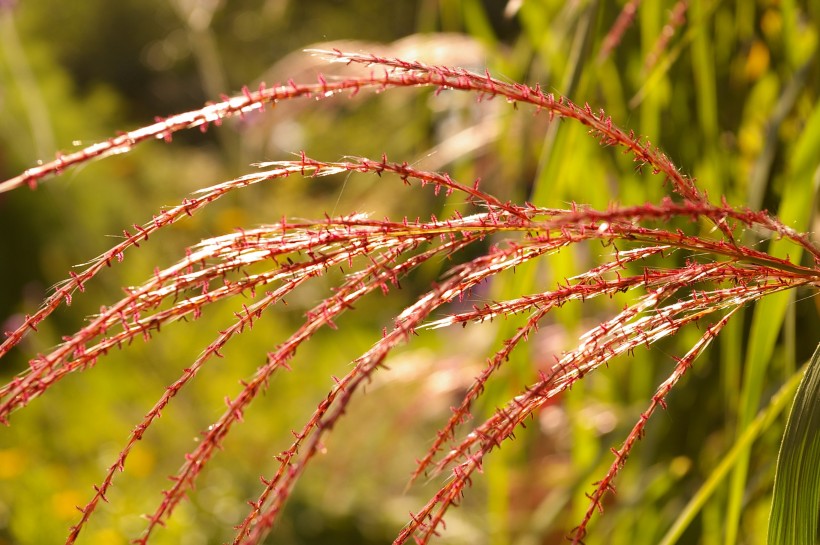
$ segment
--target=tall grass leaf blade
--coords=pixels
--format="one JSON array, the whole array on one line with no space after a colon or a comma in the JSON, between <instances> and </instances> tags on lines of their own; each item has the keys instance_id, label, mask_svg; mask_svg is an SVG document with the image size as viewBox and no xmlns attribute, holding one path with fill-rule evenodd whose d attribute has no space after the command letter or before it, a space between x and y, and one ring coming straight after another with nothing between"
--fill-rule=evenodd
<instances>
[{"instance_id":1,"label":"tall grass leaf blade","mask_svg":"<svg viewBox=\"0 0 820 545\"><path fill-rule=\"evenodd\" d=\"M760 301L754 312L744 371L746 375L741 396L739 415L738 435L742 434L758 410L766 372L792 295L785 293L779 293ZM792 150L790 158L790 175L777 215L784 224L801 231L807 229L812 209L806 203L811 203L816 191L815 182L817 168L820 163L820 105L816 105L800 137ZM725 543L732 544L736 543L748 470L750 452L747 451L738 461L732 478L726 522L727 533ZM789 257L794 262L799 262L803 250L782 239L770 242L768 254L783 258Z\"/></svg>"},{"instance_id":2,"label":"tall grass leaf blade","mask_svg":"<svg viewBox=\"0 0 820 545\"><path fill-rule=\"evenodd\" d=\"M686 530L707 502L730 473L738 457L750 447L775 421L788 406L790 400L793 400L806 366L803 367L785 383L771 399L769 405L760 411L754 420L736 440L729 451L722 456L721 461L711 472L705 482L678 515L673 524L657 545L673 545L678 542Z\"/></svg>"},{"instance_id":3,"label":"tall grass leaf blade","mask_svg":"<svg viewBox=\"0 0 820 545\"><path fill-rule=\"evenodd\" d=\"M786 426L777 462L773 499L769 523L768 540L769 545L810 545L818 542L818 510L820 506L820 434L820 344L813 356L798 388Z\"/></svg>"}]
</instances>

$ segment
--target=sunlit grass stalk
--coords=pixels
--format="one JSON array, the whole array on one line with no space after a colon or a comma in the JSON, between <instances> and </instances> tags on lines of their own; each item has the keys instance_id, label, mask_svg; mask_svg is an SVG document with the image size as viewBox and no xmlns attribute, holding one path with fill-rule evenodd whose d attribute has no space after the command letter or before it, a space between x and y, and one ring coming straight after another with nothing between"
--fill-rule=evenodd
<instances>
[{"instance_id":1,"label":"sunlit grass stalk","mask_svg":"<svg viewBox=\"0 0 820 545\"><path fill-rule=\"evenodd\" d=\"M473 183L459 183L446 174L421 170L402 162L359 158L327 163L304 155L294 160L260 164L261 170L202 190L125 235L123 240L64 281L0 346L0 358L97 275L157 232L203 209L218 198L251 185L297 175L309 177L343 173L377 174L387 183L428 186L436 196L462 195L471 212L426 220L373 219L361 214L298 222L289 220L208 239L186 250L185 257L137 287L127 288L125 297L106 307L49 353L32 358L28 368L0 387L0 421L9 424L10 417L71 373L94 367L108 352L141 337L148 341L172 321L198 318L213 303L239 296L255 300L236 309L234 323L222 331L165 391L135 427L71 530L67 542L73 543L126 464L129 453L170 402L226 344L254 325L254 321L296 289L332 269L342 268L346 274L333 293L307 312L302 324L275 348L210 427L173 477L137 542L145 545L156 528L166 522L234 426L277 371L288 368L297 349L372 291L387 294L414 270L435 257L452 260L445 275L395 317L394 323L331 389L278 460L274 476L262 479L263 489L238 527L234 543L260 543L274 524L294 486L346 410L353 395L367 383L397 347L409 341L418 330L479 323L516 314L526 315L526 321L488 360L410 477L450 471L449 478L399 533L396 544L412 538L424 544L441 530L447 510L457 504L487 455L510 439L544 404L614 358L678 333L684 326L706 322L703 333L659 387L620 448L613 449L614 461L589 495L589 508L571 537L576 544L585 536L591 519L644 430L651 415L737 310L767 295L817 283L820 251L809 239L767 214L723 203L715 204L656 147L617 126L604 114L534 88L459 69L366 55L323 51L332 60L371 67L371 74L309 84L290 83L243 94L118 136L34 168L0 185L0 192L32 185L73 165L127 151L140 142L157 138L169 140L174 132L260 111L264 106L299 97L329 98L341 92L422 86L471 92L481 99L500 97L582 123L602 146L618 146L661 177L677 195L652 203L597 210L581 206L556 209L502 201ZM613 295L630 291L632 302L582 335L576 347L555 358L551 368L459 440L456 432L471 421L471 407L513 352L536 331L545 315L569 302ZM599 242L606 250L605 262L542 291L433 319L433 313L451 302L464 300L481 283L564 248L588 242ZM788 240L812 255L813 268L737 243L739 228ZM668 225L687 221L695 227L702 220L717 227L709 234L692 234ZM490 249L468 260L458 253L492 236ZM664 261L664 268L649 265L649 259ZM269 269L251 274L248 268L265 266ZM673 257L682 254L685 261L677 266Z\"/></svg>"}]
</instances>

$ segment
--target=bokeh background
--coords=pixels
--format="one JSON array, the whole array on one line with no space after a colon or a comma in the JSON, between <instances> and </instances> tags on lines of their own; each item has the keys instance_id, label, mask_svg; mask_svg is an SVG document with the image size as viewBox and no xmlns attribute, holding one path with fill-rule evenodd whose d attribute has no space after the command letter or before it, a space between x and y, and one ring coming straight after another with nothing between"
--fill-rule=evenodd
<instances>
[{"instance_id":1,"label":"bokeh background","mask_svg":"<svg viewBox=\"0 0 820 545\"><path fill-rule=\"evenodd\" d=\"M793 169L796 145L820 131L809 124L820 90L817 2L790 0L709 0L638 2L634 20L610 53L604 43L625 3L590 0L423 0L388 2L365 0L86 0L82 2L0 0L0 180L14 176L32 164L132 129L264 82L315 81L316 73L345 74L346 67L326 64L303 49L327 46L456 65L527 83L606 110L615 122L656 143L715 199L777 211L785 192L806 177ZM629 158L598 145L578 123L558 122L499 101L477 102L473 96L408 89L321 101L294 101L207 132L177 133L172 143L148 142L129 153L92 162L39 185L0 195L0 323L9 330L77 266L106 251L121 232L198 189L254 170L250 163L288 158L302 150L325 161L350 156L387 157L447 171L462 182L482 177L482 187L504 199L529 200L545 206L632 204L661 198L668 190L652 173L636 171ZM394 354L390 368L357 400L297 489L269 543L387 543L436 488L437 479L405 489L406 479L492 348L517 325L513 320L459 331L426 333ZM93 369L68 378L0 428L0 544L60 543L132 429L163 391L232 318L242 301L217 305L196 322L176 324L154 339L111 354ZM494 455L460 508L451 512L441 543L560 543L587 506L583 494L610 463L609 447L618 446L675 360L700 333L694 330L589 379L540 415L511 445ZM293 372L277 376L204 473L196 490L153 541L194 545L228 541L278 454L349 363L380 337L382 328L444 270L427 265L390 297L373 296L300 350ZM752 316L750 311L733 325L671 398L668 412L657 415L618 481L619 493L594 523L586 543L657 543L736 438ZM242 190L158 235L93 282L0 363L0 377L7 380L123 292L184 255L184 248L210 236L287 217L312 218L361 211L400 217L441 213L449 204L389 180L354 176L287 180ZM142 440L103 506L80 538L81 543L125 544L144 528L140 513L153 511L169 476L246 378L303 318L304 311L330 293L330 279L296 295L213 361ZM477 412L492 410L592 324L617 310L610 301L562 309L515 358ZM762 404L811 353L817 341L817 311L810 293L796 293L774 347ZM739 528L740 543L763 543L775 458L782 427L781 420L755 444ZM553 256L528 276L510 277L475 295L477 302L549 287L601 256L598 248ZM723 543L728 484L712 498L681 539L685 543ZM786 220L800 230L811 230L816 187L813 169L800 188L804 209Z\"/></svg>"}]
</instances>

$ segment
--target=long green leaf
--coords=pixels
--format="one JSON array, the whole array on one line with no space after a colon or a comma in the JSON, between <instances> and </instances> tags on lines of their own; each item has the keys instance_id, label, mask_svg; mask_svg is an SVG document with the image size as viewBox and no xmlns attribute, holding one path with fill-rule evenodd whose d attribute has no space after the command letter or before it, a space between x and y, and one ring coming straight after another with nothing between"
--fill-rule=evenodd
<instances>
[{"instance_id":1,"label":"long green leaf","mask_svg":"<svg viewBox=\"0 0 820 545\"><path fill-rule=\"evenodd\" d=\"M714 468L705 482L678 515L674 523L660 541L658 545L675 545L706 503L730 472L740 455L748 450L751 446L775 421L778 416L788 407L789 401L794 399L795 394L805 369L800 369L785 383L771 399L767 406L759 412L757 416L734 443L729 451L721 457L721 462Z\"/></svg>"},{"instance_id":2,"label":"long green leaf","mask_svg":"<svg viewBox=\"0 0 820 545\"><path fill-rule=\"evenodd\" d=\"M745 375L738 416L738 434L742 434L758 409L768 367L773 355L775 344L793 294L783 292L765 298L756 305L750 332L744 371ZM817 104L809 117L802 133L794 147L789 160L789 182L786 186L777 216L786 224L797 230L802 231L808 228L812 208L806 204L812 200L816 190L815 183L820 158L820 104ZM729 500L726 517L726 545L736 544L743 499L745 492L750 452L741 455L734 470L729 491ZM770 242L769 253L774 256L784 258L788 257L794 262L799 262L803 249L792 245L786 240L781 239Z\"/></svg>"},{"instance_id":3,"label":"long green leaf","mask_svg":"<svg viewBox=\"0 0 820 545\"><path fill-rule=\"evenodd\" d=\"M820 507L820 434L820 344L812 358L797 391L781 445L777 463L772 506L769 524L768 541L769 545L810 545L818 543L818 511Z\"/></svg>"}]
</instances>

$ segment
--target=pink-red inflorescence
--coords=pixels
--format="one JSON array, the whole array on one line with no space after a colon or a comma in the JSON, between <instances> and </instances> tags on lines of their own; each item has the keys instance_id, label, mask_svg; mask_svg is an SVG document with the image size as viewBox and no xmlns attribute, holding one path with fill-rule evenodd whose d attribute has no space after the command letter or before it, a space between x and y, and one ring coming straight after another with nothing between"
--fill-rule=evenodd
<instances>
[{"instance_id":1,"label":"pink-red inflorescence","mask_svg":"<svg viewBox=\"0 0 820 545\"><path fill-rule=\"evenodd\" d=\"M198 317L209 304L243 295L234 320L167 389L135 427L71 530L67 542L73 543L126 464L129 453L173 398L223 347L294 290L332 268L344 268L348 274L331 295L306 313L303 323L271 352L200 440L174 476L137 543L147 543L154 530L169 518L227 435L278 369L288 369L297 348L371 292L389 293L410 271L433 258L453 259L447 274L397 316L391 329L350 367L277 459L278 465L238 527L234 543L260 543L270 530L297 481L360 387L372 378L394 348L409 340L418 329L478 323L513 314L526 314L527 320L486 363L410 478L451 469L448 480L399 533L396 544L412 539L424 544L442 528L445 512L459 501L488 454L503 443L541 407L590 372L643 345L649 345L703 319L708 323L699 341L677 363L623 443L606 475L595 484L587 513L573 533L573 542L578 543L653 412L738 308L772 293L818 282L818 270L735 243L734 228L751 228L790 240L820 262L820 251L804 236L764 213L712 202L657 148L614 125L608 116L534 88L459 69L336 51L321 52L332 60L378 67L379 74L308 84L294 83L249 91L193 112L173 116L31 169L0 185L0 192L36 182L76 164L120 152L148 139L168 139L179 129L201 127L296 97L330 97L342 91L424 86L475 93L480 98L501 97L585 124L601 144L621 147L668 182L677 196L657 203L597 210L573 205L570 209L550 209L502 201L471 184L459 183L446 174L421 170L383 158L325 162L307 157L261 164L260 171L204 189L124 234L124 240L68 277L0 346L0 358L101 271L119 261L152 234L198 212L222 196L245 187L293 175L316 176L339 173L375 174L411 185L430 186L436 194L461 193L472 207L470 214L426 221L375 220L359 214L314 221L284 221L209 239L186 250L184 257L125 294L47 354L34 356L28 368L0 387L0 421L8 424L10 416L70 374L95 366L106 353L139 337L149 340L168 322ZM456 431L471 420L470 408L514 350L534 332L547 313L573 300L582 301L623 292L634 293L632 303L581 336L578 346L557 358L552 367L459 441ZM596 240L611 250L607 261L544 291L490 303L434 320L431 314L495 276L565 247ZM674 220L707 220L720 228L709 237L666 227ZM661 269L648 266L648 259L668 257L674 252L713 256L715 260L690 260ZM455 259L456 253L492 235L495 245L477 257ZM613 41L628 23L626 18L613 29Z\"/></svg>"}]
</instances>

